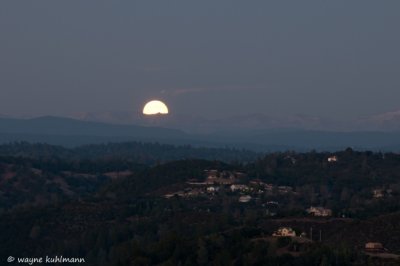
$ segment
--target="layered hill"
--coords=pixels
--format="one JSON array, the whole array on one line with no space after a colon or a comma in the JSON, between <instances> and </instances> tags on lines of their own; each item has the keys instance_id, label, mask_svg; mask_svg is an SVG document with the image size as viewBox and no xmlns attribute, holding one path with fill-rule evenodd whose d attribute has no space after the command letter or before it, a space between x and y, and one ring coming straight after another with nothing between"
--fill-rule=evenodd
<instances>
[{"instance_id":1,"label":"layered hill","mask_svg":"<svg viewBox=\"0 0 400 266\"><path fill-rule=\"evenodd\" d=\"M75 146L91 144L134 141L157 142L168 144L189 145L208 147L229 147L250 149L260 151L282 151L287 150L308 151L313 149L318 150L339 150L351 147L362 150L368 149L373 150L396 151L400 150L400 132L394 131L352 131L348 132L338 131L307 130L295 128L252 129L247 127L241 128L240 123L235 127L211 133L191 134L181 130L155 126L121 125L85 121L55 117L42 117L34 119L20 119L0 118L0 143L5 143L19 141L26 141L36 143L43 143L67 146Z\"/></svg>"}]
</instances>

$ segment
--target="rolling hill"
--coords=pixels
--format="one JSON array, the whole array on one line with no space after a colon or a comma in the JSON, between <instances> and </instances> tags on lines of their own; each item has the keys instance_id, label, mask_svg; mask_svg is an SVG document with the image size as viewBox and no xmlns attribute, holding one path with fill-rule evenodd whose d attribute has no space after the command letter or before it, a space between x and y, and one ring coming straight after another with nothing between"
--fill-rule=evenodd
<instances>
[{"instance_id":1,"label":"rolling hill","mask_svg":"<svg viewBox=\"0 0 400 266\"><path fill-rule=\"evenodd\" d=\"M363 150L368 149L372 150L395 151L400 150L400 132L394 131L353 131L349 132L306 130L294 128L256 129L241 129L199 134L191 134L182 130L153 126L123 125L84 121L67 118L55 117L41 117L33 119L22 119L0 118L0 144L21 141L26 141L34 143L45 143L66 146L75 146L93 144L137 141L146 142L155 142L178 145L188 145L210 147L227 147L242 148L265 152L270 151L295 150L301 151L316 150L339 150L348 147Z\"/></svg>"}]
</instances>

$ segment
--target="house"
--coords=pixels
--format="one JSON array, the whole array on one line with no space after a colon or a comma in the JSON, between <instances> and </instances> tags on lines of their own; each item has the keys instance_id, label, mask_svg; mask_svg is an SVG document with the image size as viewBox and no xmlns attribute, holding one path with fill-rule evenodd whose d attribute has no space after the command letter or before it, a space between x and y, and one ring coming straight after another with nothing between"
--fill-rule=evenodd
<instances>
[{"instance_id":1,"label":"house","mask_svg":"<svg viewBox=\"0 0 400 266\"><path fill-rule=\"evenodd\" d=\"M272 191L274 187L272 184L265 184L264 188L268 191Z\"/></svg>"},{"instance_id":2,"label":"house","mask_svg":"<svg viewBox=\"0 0 400 266\"><path fill-rule=\"evenodd\" d=\"M373 192L373 198L383 198L384 196L384 190L382 189L374 189Z\"/></svg>"},{"instance_id":3,"label":"house","mask_svg":"<svg viewBox=\"0 0 400 266\"><path fill-rule=\"evenodd\" d=\"M207 170L205 171L207 176L205 183L208 184L215 184L230 185L236 183L237 181L245 176L245 174L239 172L235 172L225 171L220 172L217 170Z\"/></svg>"},{"instance_id":4,"label":"house","mask_svg":"<svg viewBox=\"0 0 400 266\"><path fill-rule=\"evenodd\" d=\"M248 195L244 195L246 196L242 196L239 198L239 202L243 203L247 203L251 201L252 197Z\"/></svg>"},{"instance_id":5,"label":"house","mask_svg":"<svg viewBox=\"0 0 400 266\"><path fill-rule=\"evenodd\" d=\"M265 211L265 215L268 216L273 217L277 215L278 214L274 211L268 210L270 209L266 209Z\"/></svg>"},{"instance_id":6,"label":"house","mask_svg":"<svg viewBox=\"0 0 400 266\"><path fill-rule=\"evenodd\" d=\"M219 179L219 171L217 170L208 170L204 171L206 172L206 177L207 175L205 183L208 184L212 184L216 183L216 180Z\"/></svg>"},{"instance_id":7,"label":"house","mask_svg":"<svg viewBox=\"0 0 400 266\"><path fill-rule=\"evenodd\" d=\"M164 197L164 198L168 199L172 198L176 196L180 197L184 197L185 196L185 192L183 191L177 191L177 192L165 194Z\"/></svg>"},{"instance_id":8,"label":"house","mask_svg":"<svg viewBox=\"0 0 400 266\"><path fill-rule=\"evenodd\" d=\"M368 252L383 252L384 250L384 248L382 244L378 242L370 242L365 244L365 251Z\"/></svg>"},{"instance_id":9,"label":"house","mask_svg":"<svg viewBox=\"0 0 400 266\"><path fill-rule=\"evenodd\" d=\"M218 192L219 191L219 187L209 186L211 187L207 187L207 192L212 193Z\"/></svg>"},{"instance_id":10,"label":"house","mask_svg":"<svg viewBox=\"0 0 400 266\"><path fill-rule=\"evenodd\" d=\"M202 191L198 189L193 189L195 190L192 190L186 193L187 196L190 197L196 197L202 194L203 193Z\"/></svg>"},{"instance_id":11,"label":"house","mask_svg":"<svg viewBox=\"0 0 400 266\"><path fill-rule=\"evenodd\" d=\"M288 227L280 227L279 229L272 234L272 236L277 237L295 237L296 235L296 233L292 228Z\"/></svg>"},{"instance_id":12,"label":"house","mask_svg":"<svg viewBox=\"0 0 400 266\"><path fill-rule=\"evenodd\" d=\"M278 186L278 191L281 193L288 193L293 191L293 188L289 186Z\"/></svg>"},{"instance_id":13,"label":"house","mask_svg":"<svg viewBox=\"0 0 400 266\"><path fill-rule=\"evenodd\" d=\"M214 179L218 178L219 174L218 170L207 170L205 171L207 175L207 179Z\"/></svg>"},{"instance_id":14,"label":"house","mask_svg":"<svg viewBox=\"0 0 400 266\"><path fill-rule=\"evenodd\" d=\"M296 164L296 159L294 157L287 155L289 156L285 156L286 161L287 160L290 160L293 165Z\"/></svg>"},{"instance_id":15,"label":"house","mask_svg":"<svg viewBox=\"0 0 400 266\"><path fill-rule=\"evenodd\" d=\"M222 185L230 185L236 182L236 180L235 179L227 178L219 178L215 180L216 181L214 182Z\"/></svg>"},{"instance_id":16,"label":"house","mask_svg":"<svg viewBox=\"0 0 400 266\"><path fill-rule=\"evenodd\" d=\"M337 162L338 161L338 157L336 156L332 156L328 158L328 162L332 162L330 163L334 162Z\"/></svg>"},{"instance_id":17,"label":"house","mask_svg":"<svg viewBox=\"0 0 400 266\"><path fill-rule=\"evenodd\" d=\"M277 211L278 209L279 203L275 201L269 201L263 204L261 205L266 208L266 215L269 216L275 216L277 215Z\"/></svg>"},{"instance_id":18,"label":"house","mask_svg":"<svg viewBox=\"0 0 400 266\"><path fill-rule=\"evenodd\" d=\"M254 179L249 182L251 185L258 185L263 186L266 184L259 179Z\"/></svg>"},{"instance_id":19,"label":"house","mask_svg":"<svg viewBox=\"0 0 400 266\"><path fill-rule=\"evenodd\" d=\"M233 184L230 186L230 190L233 192L238 191L245 191L249 190L249 187L247 185L237 184Z\"/></svg>"},{"instance_id":20,"label":"house","mask_svg":"<svg viewBox=\"0 0 400 266\"><path fill-rule=\"evenodd\" d=\"M203 182L196 179L189 179L186 183L186 184L194 186L202 186L207 185L207 182Z\"/></svg>"},{"instance_id":21,"label":"house","mask_svg":"<svg viewBox=\"0 0 400 266\"><path fill-rule=\"evenodd\" d=\"M182 191L177 191L172 193L168 193L164 195L164 198L169 199L175 197L175 196L185 198L193 197L197 197L204 193L205 192L201 189L198 189L186 188Z\"/></svg>"},{"instance_id":22,"label":"house","mask_svg":"<svg viewBox=\"0 0 400 266\"><path fill-rule=\"evenodd\" d=\"M332 210L330 209L325 208L321 207L315 207L311 206L310 208L305 211L309 214L310 214L314 216L321 217L325 217L332 216Z\"/></svg>"},{"instance_id":23,"label":"house","mask_svg":"<svg viewBox=\"0 0 400 266\"><path fill-rule=\"evenodd\" d=\"M233 174L233 178L236 179L241 179L246 178L246 174L241 172L234 172Z\"/></svg>"}]
</instances>

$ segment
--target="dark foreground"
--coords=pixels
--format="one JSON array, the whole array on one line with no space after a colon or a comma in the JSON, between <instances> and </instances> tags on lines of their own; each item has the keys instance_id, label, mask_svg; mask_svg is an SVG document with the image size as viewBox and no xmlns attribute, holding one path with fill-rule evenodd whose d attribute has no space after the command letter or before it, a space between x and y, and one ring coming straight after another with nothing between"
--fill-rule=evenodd
<instances>
[{"instance_id":1,"label":"dark foreground","mask_svg":"<svg viewBox=\"0 0 400 266\"><path fill-rule=\"evenodd\" d=\"M139 149L117 156L116 146L95 146L62 153L54 146L26 145L1 146L2 156L0 162L0 265L27 264L40 265L51 259L46 265L264 265L399 265L400 241L400 155L387 153L354 152L350 149L335 154L321 153L274 153L249 161L249 154L242 151L233 162L218 157L218 153L227 158L228 150L214 150L216 158L212 160L198 160L203 154L194 149L194 158L187 155L179 161L173 155L182 151L177 148L157 146L152 154ZM375 250L365 250L365 245L370 242L382 244L382 248ZM278 228L286 228L296 235L279 235ZM170 161L165 154L171 154ZM10 256L16 260L9 262Z\"/></svg>"}]
</instances>

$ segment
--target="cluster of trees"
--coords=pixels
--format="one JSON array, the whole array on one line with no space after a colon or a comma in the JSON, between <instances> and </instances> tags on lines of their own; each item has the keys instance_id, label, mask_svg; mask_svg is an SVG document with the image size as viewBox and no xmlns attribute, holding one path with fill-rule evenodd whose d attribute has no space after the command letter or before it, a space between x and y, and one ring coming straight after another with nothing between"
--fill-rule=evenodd
<instances>
[{"instance_id":1,"label":"cluster of trees","mask_svg":"<svg viewBox=\"0 0 400 266\"><path fill-rule=\"evenodd\" d=\"M235 218L227 214L196 213L175 208L166 201L150 202L144 199L134 203L104 206L106 202L75 204L74 209L70 206L35 209L29 209L4 215L0 221L0 240L4 247L0 251L0 257L5 258L11 254L22 256L62 255L66 257L84 257L87 265L248 265L341 265L398 265L398 261L384 261L371 259L347 244L345 237L331 245L318 242L303 244L289 238L271 239L266 229L271 232L274 228L256 226L245 226L241 218ZM176 209L167 213L165 209Z\"/></svg>"},{"instance_id":2,"label":"cluster of trees","mask_svg":"<svg viewBox=\"0 0 400 266\"><path fill-rule=\"evenodd\" d=\"M304 206L324 206L334 210L335 214L359 218L372 217L380 214L400 211L400 206L396 203L400 198L400 155L392 153L359 152L349 149L334 154L328 153L298 153L290 152L269 154L253 163L247 164L244 169L250 176L260 178L265 182L279 185L292 186L297 193L298 197L291 198L292 203ZM382 190L385 195L379 199L373 198L373 190ZM338 158L338 162L328 162L328 158L334 155Z\"/></svg>"},{"instance_id":3,"label":"cluster of trees","mask_svg":"<svg viewBox=\"0 0 400 266\"><path fill-rule=\"evenodd\" d=\"M29 158L53 160L57 159L67 161L98 160L104 162L120 160L127 161L131 163L152 165L171 161L187 159L194 159L215 160L227 162L251 162L258 158L260 154L252 151L226 148L210 148L194 147L189 145L179 146L155 143L130 142L122 143L111 143L105 144L87 145L74 148L68 148L46 144L33 144L26 142L17 142L15 143L0 145L0 156L24 157Z\"/></svg>"}]
</instances>

